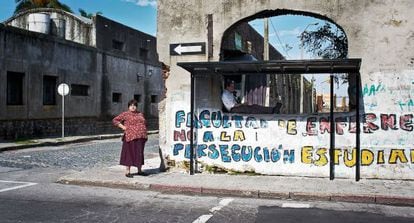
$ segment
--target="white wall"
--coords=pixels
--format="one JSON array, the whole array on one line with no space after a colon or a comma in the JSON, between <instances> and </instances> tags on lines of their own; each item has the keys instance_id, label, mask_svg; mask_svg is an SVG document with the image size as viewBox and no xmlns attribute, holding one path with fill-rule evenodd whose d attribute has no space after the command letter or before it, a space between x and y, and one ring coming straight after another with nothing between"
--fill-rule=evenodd
<instances>
[{"instance_id":1,"label":"white wall","mask_svg":"<svg viewBox=\"0 0 414 223\"><path fill-rule=\"evenodd\" d=\"M362 58L361 71L361 90L363 94L361 111L363 119L361 135L361 178L414 179L414 149L413 128L414 54L412 50L414 42L414 22L410 17L414 2L409 0L395 1L353 1L283 0L279 1L261 0L215 1L215 5L205 1L190 0L174 1L160 0L158 6L158 49L160 60L171 66L171 74L166 83L168 89L165 108L160 112L160 129L161 147L167 158L178 161L185 160L184 149L178 150L181 144L188 144L174 137L174 132L188 129L182 124L176 128L175 124L182 111L189 112L190 82L190 75L175 63L187 61L207 61L207 55L191 56L170 56L168 45L175 43L204 42L208 45L206 22L208 14L213 14L213 61L219 61L221 39L226 29L240 20L265 10L279 10L283 9L311 13L331 20L344 29L348 38L349 58ZM210 155L215 153L214 149L205 149L206 155L198 159L208 165L212 164L239 171L252 170L261 173L270 174L314 176L329 176L329 153L322 148L329 148L329 134L320 132L322 116L275 116L251 115L256 120L265 119L267 124L267 128L234 128L236 122L230 121L232 127L202 128L198 131L200 145L214 145L217 149L221 144L223 148L218 158ZM345 118L345 123L339 123L344 129L343 136L337 132L336 137L338 164L335 168L335 176L353 178L355 172L350 151L355 145L355 133L350 132L349 118ZM236 144L242 146L260 147L262 153L264 148L281 148L274 151L280 151L280 158L277 162L269 161L234 161L231 148ZM200 111L208 110L211 114L218 111L214 96L210 103L202 102ZM246 140L238 141L232 138L235 131L243 132ZM207 130L215 137L213 141L203 142L202 138ZM222 140L221 134L231 135L231 141ZM309 128L317 131L316 135L309 136ZM344 162L345 155L349 155L350 162ZM198 96L202 98L212 97L208 94ZM288 160L284 161L285 150ZM316 122L309 122L314 117ZM174 155L174 147L178 153Z\"/></svg>"}]
</instances>

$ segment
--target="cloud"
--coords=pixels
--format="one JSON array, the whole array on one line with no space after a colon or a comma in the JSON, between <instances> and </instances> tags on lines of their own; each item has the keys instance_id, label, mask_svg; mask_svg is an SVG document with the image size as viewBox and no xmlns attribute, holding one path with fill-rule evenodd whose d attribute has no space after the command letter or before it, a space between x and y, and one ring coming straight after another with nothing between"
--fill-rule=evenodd
<instances>
[{"instance_id":1,"label":"cloud","mask_svg":"<svg viewBox=\"0 0 414 223\"><path fill-rule=\"evenodd\" d=\"M279 35L279 36L283 37L284 36L295 36L295 37L299 36L302 31L299 27L295 27L294 29L290 30L280 30L278 31Z\"/></svg>"},{"instance_id":2,"label":"cloud","mask_svg":"<svg viewBox=\"0 0 414 223\"><path fill-rule=\"evenodd\" d=\"M121 1L130 2L136 4L136 5L144 7L149 6L156 7L157 5L157 0L123 0Z\"/></svg>"}]
</instances>

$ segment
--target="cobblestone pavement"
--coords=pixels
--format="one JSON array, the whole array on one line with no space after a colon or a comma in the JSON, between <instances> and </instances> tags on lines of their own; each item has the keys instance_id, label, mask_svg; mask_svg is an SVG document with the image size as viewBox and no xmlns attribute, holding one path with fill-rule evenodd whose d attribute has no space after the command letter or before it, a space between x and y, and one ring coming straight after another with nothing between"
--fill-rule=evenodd
<instances>
[{"instance_id":1,"label":"cobblestone pavement","mask_svg":"<svg viewBox=\"0 0 414 223\"><path fill-rule=\"evenodd\" d=\"M81 170L86 168L99 167L105 167L117 165L119 161L120 152L122 144L120 138L104 140L98 140L89 142L72 144L53 147L42 147L4 152L0 154L0 166L5 167L21 168L25 169L47 167L56 167L77 170ZM147 141L145 151L145 158L152 158L158 156L158 134L152 134Z\"/></svg>"}]
</instances>

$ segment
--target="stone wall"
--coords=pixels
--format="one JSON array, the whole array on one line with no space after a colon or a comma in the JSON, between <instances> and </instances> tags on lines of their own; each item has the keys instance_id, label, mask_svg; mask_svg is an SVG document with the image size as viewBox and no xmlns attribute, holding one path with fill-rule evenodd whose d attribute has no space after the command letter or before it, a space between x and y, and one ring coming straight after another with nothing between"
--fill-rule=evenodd
<instances>
[{"instance_id":1,"label":"stone wall","mask_svg":"<svg viewBox=\"0 0 414 223\"><path fill-rule=\"evenodd\" d=\"M0 135L3 139L8 140L13 140L23 138L55 137L61 136L62 132L62 119L44 119L40 120L20 120L0 121L0 129L2 129ZM65 119L65 136L84 135L94 134L99 133L118 133L119 131L108 122L97 121L96 119L92 118L82 118L73 118Z\"/></svg>"},{"instance_id":2,"label":"stone wall","mask_svg":"<svg viewBox=\"0 0 414 223\"><path fill-rule=\"evenodd\" d=\"M0 121L0 139L7 140L13 140L27 138L61 137L62 133L62 119L42 119L40 120L14 120ZM87 118L78 117L74 118L65 118L65 136L93 135L100 134L121 133L120 128L115 127L110 120L101 120L94 118ZM148 130L158 130L158 119L151 118L147 119Z\"/></svg>"}]
</instances>

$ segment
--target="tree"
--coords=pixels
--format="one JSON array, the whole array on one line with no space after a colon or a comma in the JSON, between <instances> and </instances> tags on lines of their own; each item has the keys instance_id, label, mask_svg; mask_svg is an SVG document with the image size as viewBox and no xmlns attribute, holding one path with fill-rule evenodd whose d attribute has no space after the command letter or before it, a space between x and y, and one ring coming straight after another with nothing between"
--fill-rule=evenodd
<instances>
[{"instance_id":1,"label":"tree","mask_svg":"<svg viewBox=\"0 0 414 223\"><path fill-rule=\"evenodd\" d=\"M301 46L307 49L307 52L311 53L316 56L325 59L343 59L347 57L347 39L345 35L342 31L337 28L334 30L329 23L325 23L325 25L320 27L315 31L306 31L302 33L299 37L301 41Z\"/></svg>"},{"instance_id":2,"label":"tree","mask_svg":"<svg viewBox=\"0 0 414 223\"><path fill-rule=\"evenodd\" d=\"M326 23L314 31L306 31L302 33L299 37L301 42L301 47L306 48L306 51L313 54L315 56L320 57L324 59L343 59L347 58L348 50L347 45L347 39L344 33L341 29L331 27L331 24ZM344 74L340 74L334 77L335 82L339 85L339 80L342 80L342 84L348 82L348 75Z\"/></svg>"},{"instance_id":3,"label":"tree","mask_svg":"<svg viewBox=\"0 0 414 223\"><path fill-rule=\"evenodd\" d=\"M35 8L50 8L61 9L65 11L73 13L72 12L72 11L68 5L61 3L57 0L15 0L16 4L17 4L15 10L15 14L23 11Z\"/></svg>"},{"instance_id":4,"label":"tree","mask_svg":"<svg viewBox=\"0 0 414 223\"><path fill-rule=\"evenodd\" d=\"M80 15L83 17L85 17L90 19L95 15L92 13L88 13L84 10L80 8L79 11ZM102 15L102 12L99 11L94 14L98 15Z\"/></svg>"}]
</instances>

